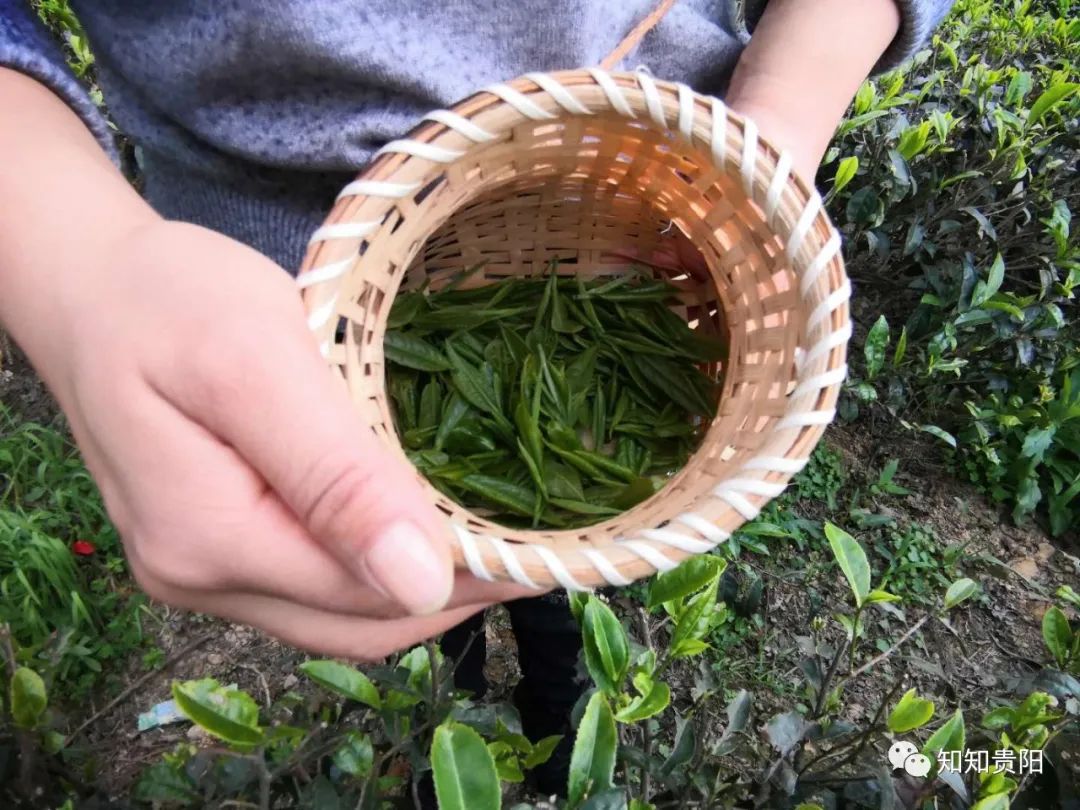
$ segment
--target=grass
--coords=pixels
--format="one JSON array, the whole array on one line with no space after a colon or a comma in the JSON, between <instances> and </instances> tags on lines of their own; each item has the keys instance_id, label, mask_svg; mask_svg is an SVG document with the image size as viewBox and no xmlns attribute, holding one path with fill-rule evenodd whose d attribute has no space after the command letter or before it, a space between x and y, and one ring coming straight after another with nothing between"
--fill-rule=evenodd
<instances>
[{"instance_id":1,"label":"grass","mask_svg":"<svg viewBox=\"0 0 1080 810\"><path fill-rule=\"evenodd\" d=\"M124 657L144 641L142 622L153 614L129 578L118 536L109 521L96 486L61 426L19 421L0 404L0 623L8 625L20 661L37 667L52 681L53 691L77 698L96 686L110 684L106 664ZM76 555L72 548L93 549L89 554Z\"/></svg>"}]
</instances>

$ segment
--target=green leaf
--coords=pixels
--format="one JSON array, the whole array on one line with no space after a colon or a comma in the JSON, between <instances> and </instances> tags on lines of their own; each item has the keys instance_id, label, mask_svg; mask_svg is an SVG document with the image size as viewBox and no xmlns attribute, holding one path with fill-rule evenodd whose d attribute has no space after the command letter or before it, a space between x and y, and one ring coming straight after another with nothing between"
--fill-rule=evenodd
<instances>
[{"instance_id":1,"label":"green leaf","mask_svg":"<svg viewBox=\"0 0 1080 810\"><path fill-rule=\"evenodd\" d=\"M695 638L684 638L671 645L670 650L671 659L678 659L691 657L699 654L710 648L705 641Z\"/></svg>"},{"instance_id":2,"label":"green leaf","mask_svg":"<svg viewBox=\"0 0 1080 810\"><path fill-rule=\"evenodd\" d=\"M1028 432L1024 439L1021 451L1021 456L1042 462L1046 452L1052 445L1057 431L1057 424L1044 428L1035 429Z\"/></svg>"},{"instance_id":3,"label":"green leaf","mask_svg":"<svg viewBox=\"0 0 1080 810\"><path fill-rule=\"evenodd\" d=\"M869 331L864 346L864 351L867 369L867 380L873 380L877 375L883 366L890 337L889 326L885 316L881 314Z\"/></svg>"},{"instance_id":4,"label":"green leaf","mask_svg":"<svg viewBox=\"0 0 1080 810\"><path fill-rule=\"evenodd\" d=\"M1070 585L1060 585L1055 592L1055 596L1071 604L1080 610L1080 595Z\"/></svg>"},{"instance_id":5,"label":"green leaf","mask_svg":"<svg viewBox=\"0 0 1080 810\"><path fill-rule=\"evenodd\" d=\"M963 751L965 743L965 731L964 720L961 710L957 709L953 715L934 732L924 745L922 752L933 760L936 754L942 751Z\"/></svg>"},{"instance_id":6,"label":"green leaf","mask_svg":"<svg viewBox=\"0 0 1080 810\"><path fill-rule=\"evenodd\" d=\"M629 665L629 645L625 630L610 608L596 597L590 597L584 608L582 625L584 654L588 670L595 683L606 693L614 695L620 690Z\"/></svg>"},{"instance_id":7,"label":"green leaf","mask_svg":"<svg viewBox=\"0 0 1080 810\"><path fill-rule=\"evenodd\" d=\"M957 446L956 438L946 431L935 425L926 424L919 426L919 429L940 439L955 449Z\"/></svg>"},{"instance_id":8,"label":"green leaf","mask_svg":"<svg viewBox=\"0 0 1080 810\"><path fill-rule=\"evenodd\" d=\"M895 349L892 364L894 368L898 368L905 356L907 347L908 335L906 324L902 330Z\"/></svg>"},{"instance_id":9,"label":"green leaf","mask_svg":"<svg viewBox=\"0 0 1080 810\"><path fill-rule=\"evenodd\" d=\"M457 482L461 487L509 510L519 515L531 517L536 507L537 496L535 492L522 486L517 485L505 480L485 475L475 474L465 476Z\"/></svg>"},{"instance_id":10,"label":"green leaf","mask_svg":"<svg viewBox=\"0 0 1080 810\"><path fill-rule=\"evenodd\" d=\"M448 721L436 728L431 751L431 761L439 810L498 810L501 806L501 790L494 760L484 741L476 731L465 725Z\"/></svg>"},{"instance_id":11,"label":"green leaf","mask_svg":"<svg viewBox=\"0 0 1080 810\"><path fill-rule=\"evenodd\" d=\"M869 111L873 105L876 94L876 89L872 81L866 80L861 84L856 93L854 100L854 111L856 115L861 115Z\"/></svg>"},{"instance_id":12,"label":"green leaf","mask_svg":"<svg viewBox=\"0 0 1080 810\"><path fill-rule=\"evenodd\" d=\"M855 156L850 156L843 158L839 163L835 175L832 190L833 195L839 193L855 176L859 166L859 159Z\"/></svg>"},{"instance_id":13,"label":"green leaf","mask_svg":"<svg viewBox=\"0 0 1080 810\"><path fill-rule=\"evenodd\" d=\"M973 217L976 221L979 227L980 232L992 241L997 241L997 235L996 230L988 218L981 211L974 207L969 206L961 209ZM993 293L989 293L985 298L989 298ZM978 306L973 300L973 306Z\"/></svg>"},{"instance_id":14,"label":"green leaf","mask_svg":"<svg viewBox=\"0 0 1080 810\"><path fill-rule=\"evenodd\" d=\"M492 378L466 361L449 342L446 347L448 359L453 368L451 379L460 394L469 404L490 415L501 425L510 428L508 421L503 413L502 404L493 383Z\"/></svg>"},{"instance_id":15,"label":"green leaf","mask_svg":"<svg viewBox=\"0 0 1080 810\"><path fill-rule=\"evenodd\" d=\"M419 410L418 427L422 429L437 429L440 423L442 403L442 390L437 380L433 379L426 384L422 390Z\"/></svg>"},{"instance_id":16,"label":"green leaf","mask_svg":"<svg viewBox=\"0 0 1080 810\"><path fill-rule=\"evenodd\" d=\"M1067 618L1062 610L1055 606L1051 606L1045 613L1042 620L1042 633L1045 644L1059 666L1064 666L1070 655L1072 643L1072 632Z\"/></svg>"},{"instance_id":17,"label":"green leaf","mask_svg":"<svg viewBox=\"0 0 1080 810\"><path fill-rule=\"evenodd\" d=\"M971 810L1009 810L1010 806L1010 799L1008 793L997 793L981 799L972 806Z\"/></svg>"},{"instance_id":18,"label":"green leaf","mask_svg":"<svg viewBox=\"0 0 1080 810\"><path fill-rule=\"evenodd\" d=\"M718 578L727 565L719 558L711 555L701 555L689 558L674 569L656 576L650 584L646 606L651 610L663 603L681 598L699 590Z\"/></svg>"},{"instance_id":19,"label":"green leaf","mask_svg":"<svg viewBox=\"0 0 1080 810\"><path fill-rule=\"evenodd\" d=\"M752 695L746 690L742 688L728 704L725 709L728 720L724 733L725 736L740 732L746 727L749 717L752 701Z\"/></svg>"},{"instance_id":20,"label":"green leaf","mask_svg":"<svg viewBox=\"0 0 1080 810\"><path fill-rule=\"evenodd\" d=\"M419 313L413 320L412 325L418 328L426 330L453 329L473 329L494 321L510 318L529 310L522 308L484 309L472 306L449 306Z\"/></svg>"},{"instance_id":21,"label":"green leaf","mask_svg":"<svg viewBox=\"0 0 1080 810\"><path fill-rule=\"evenodd\" d=\"M971 307L980 307L987 303L991 297L997 293L1004 279L1004 263L1000 252L996 257L990 269L988 279L984 282L977 282L972 294Z\"/></svg>"},{"instance_id":22,"label":"green leaf","mask_svg":"<svg viewBox=\"0 0 1080 810\"><path fill-rule=\"evenodd\" d=\"M702 732L700 724L696 722L693 715L686 718L676 715L675 720L675 739L670 754L660 767L660 776L665 779L671 775L677 773L694 758L700 747Z\"/></svg>"},{"instance_id":23,"label":"green leaf","mask_svg":"<svg viewBox=\"0 0 1080 810\"><path fill-rule=\"evenodd\" d=\"M462 422L469 415L470 407L467 402L454 392L451 396L442 416L442 420L435 437L434 448L441 451L450 435Z\"/></svg>"},{"instance_id":24,"label":"green leaf","mask_svg":"<svg viewBox=\"0 0 1080 810\"><path fill-rule=\"evenodd\" d=\"M857 606L862 606L869 594L871 573L866 555L862 548L852 536L830 522L825 522L824 530L832 551L849 583L855 598Z\"/></svg>"},{"instance_id":25,"label":"green leaf","mask_svg":"<svg viewBox=\"0 0 1080 810\"><path fill-rule=\"evenodd\" d=\"M897 595L881 589L873 589L866 595L865 604L884 603L901 601L901 597Z\"/></svg>"},{"instance_id":26,"label":"green leaf","mask_svg":"<svg viewBox=\"0 0 1080 810\"><path fill-rule=\"evenodd\" d=\"M848 201L846 208L846 214L848 221L860 226L867 226L877 220L883 209L883 203L872 186L865 186L855 192Z\"/></svg>"},{"instance_id":27,"label":"green leaf","mask_svg":"<svg viewBox=\"0 0 1080 810\"><path fill-rule=\"evenodd\" d=\"M908 732L921 727L930 721L934 713L934 704L929 700L917 696L914 688L906 692L889 715L887 725L890 731L896 734Z\"/></svg>"},{"instance_id":28,"label":"green leaf","mask_svg":"<svg viewBox=\"0 0 1080 810\"><path fill-rule=\"evenodd\" d=\"M1062 82L1053 85L1041 94L1031 107L1028 113L1027 122L1028 126L1036 124L1044 117L1046 113L1068 96L1080 89L1080 84Z\"/></svg>"},{"instance_id":29,"label":"green leaf","mask_svg":"<svg viewBox=\"0 0 1080 810\"><path fill-rule=\"evenodd\" d=\"M608 517L619 515L626 510L570 499L553 498L548 499L552 505L566 510L575 514Z\"/></svg>"},{"instance_id":30,"label":"green leaf","mask_svg":"<svg viewBox=\"0 0 1080 810\"><path fill-rule=\"evenodd\" d=\"M584 610L585 606L592 597L591 593L579 591L568 593L568 599L571 612L574 618L579 625L583 622Z\"/></svg>"},{"instance_id":31,"label":"green leaf","mask_svg":"<svg viewBox=\"0 0 1080 810\"><path fill-rule=\"evenodd\" d=\"M909 127L902 133L897 145L897 149L904 159L909 161L924 150L927 142L931 126L930 121L925 121L916 126Z\"/></svg>"},{"instance_id":32,"label":"green leaf","mask_svg":"<svg viewBox=\"0 0 1080 810\"><path fill-rule=\"evenodd\" d=\"M553 735L543 738L535 743L522 762L522 766L526 769L532 769L548 761L563 738L563 735Z\"/></svg>"},{"instance_id":33,"label":"green leaf","mask_svg":"<svg viewBox=\"0 0 1080 810\"><path fill-rule=\"evenodd\" d=\"M354 668L333 660L310 660L301 664L299 668L305 675L323 687L344 697L364 704L379 710L382 705L378 690L368 677Z\"/></svg>"},{"instance_id":34,"label":"green leaf","mask_svg":"<svg viewBox=\"0 0 1080 810\"><path fill-rule=\"evenodd\" d=\"M945 609L949 610L965 601L975 595L979 590L979 586L974 580L965 577L957 580L950 585L946 591L944 603Z\"/></svg>"},{"instance_id":35,"label":"green leaf","mask_svg":"<svg viewBox=\"0 0 1080 810\"><path fill-rule=\"evenodd\" d=\"M215 679L206 678L182 682L172 682L173 697L180 711L194 723L210 734L236 746L249 747L257 744L263 740L263 731L258 724L258 706L250 695L234 687L223 687Z\"/></svg>"},{"instance_id":36,"label":"green leaf","mask_svg":"<svg viewBox=\"0 0 1080 810\"><path fill-rule=\"evenodd\" d=\"M773 716L766 725L765 732L768 741L784 756L791 752L806 736L812 727L798 711L791 711Z\"/></svg>"},{"instance_id":37,"label":"green leaf","mask_svg":"<svg viewBox=\"0 0 1080 810\"><path fill-rule=\"evenodd\" d=\"M405 367L423 371L440 371L449 369L451 366L445 355L423 339L410 334L394 331L386 332L384 343L384 353L387 359L394 363Z\"/></svg>"},{"instance_id":38,"label":"green leaf","mask_svg":"<svg viewBox=\"0 0 1080 810\"><path fill-rule=\"evenodd\" d=\"M501 782L514 783L519 783L524 781L524 777L518 757L514 755L498 756L494 749L500 744L495 743L487 745L494 758L498 778Z\"/></svg>"},{"instance_id":39,"label":"green leaf","mask_svg":"<svg viewBox=\"0 0 1080 810\"><path fill-rule=\"evenodd\" d=\"M665 710L670 703L671 694L668 685L662 682L655 682L647 694L635 696L629 704L615 714L615 719L622 723L632 723L641 721L659 714Z\"/></svg>"},{"instance_id":40,"label":"green leaf","mask_svg":"<svg viewBox=\"0 0 1080 810\"><path fill-rule=\"evenodd\" d=\"M1012 77L1006 91L1004 101L1007 105L1014 106L1023 100L1032 88L1033 83L1031 74L1026 71L1018 71Z\"/></svg>"},{"instance_id":41,"label":"green leaf","mask_svg":"<svg viewBox=\"0 0 1080 810\"><path fill-rule=\"evenodd\" d=\"M615 765L618 740L615 721L606 695L598 691L590 698L577 730L570 763L568 785L568 807L575 808L589 795L611 788Z\"/></svg>"},{"instance_id":42,"label":"green leaf","mask_svg":"<svg viewBox=\"0 0 1080 810\"><path fill-rule=\"evenodd\" d=\"M26 729L34 728L44 713L47 706L47 693L43 679L36 671L27 667L20 667L15 670L10 682L10 709L13 720L18 727Z\"/></svg>"},{"instance_id":43,"label":"green leaf","mask_svg":"<svg viewBox=\"0 0 1080 810\"><path fill-rule=\"evenodd\" d=\"M678 614L676 624L670 642L673 657L687 657L704 649L704 642L700 641L708 631L717 600L718 578L714 578L705 588L690 599ZM700 646L689 642L701 642Z\"/></svg>"},{"instance_id":44,"label":"green leaf","mask_svg":"<svg viewBox=\"0 0 1080 810\"><path fill-rule=\"evenodd\" d=\"M354 730L347 733L342 744L333 754L332 761L341 771L355 777L366 778L371 772L374 758L373 747L369 736Z\"/></svg>"},{"instance_id":45,"label":"green leaf","mask_svg":"<svg viewBox=\"0 0 1080 810\"><path fill-rule=\"evenodd\" d=\"M158 761L142 772L132 796L138 801L150 803L161 803L167 806L187 806L196 803L200 795L191 779L183 772L178 772L177 768L166 762Z\"/></svg>"},{"instance_id":46,"label":"green leaf","mask_svg":"<svg viewBox=\"0 0 1080 810\"><path fill-rule=\"evenodd\" d=\"M387 329L391 331L407 326L419 313L427 307L427 303L423 294L419 292L399 293L395 298L387 322Z\"/></svg>"}]
</instances>

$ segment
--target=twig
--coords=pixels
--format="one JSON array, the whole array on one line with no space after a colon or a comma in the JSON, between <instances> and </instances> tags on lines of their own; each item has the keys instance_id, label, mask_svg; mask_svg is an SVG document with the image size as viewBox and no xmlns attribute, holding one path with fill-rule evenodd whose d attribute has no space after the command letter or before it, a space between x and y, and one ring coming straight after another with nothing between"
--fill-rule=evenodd
<instances>
[{"instance_id":1,"label":"twig","mask_svg":"<svg viewBox=\"0 0 1080 810\"><path fill-rule=\"evenodd\" d=\"M370 778L365 782L356 806L356 810L362 810L366 802L370 786L377 783L382 766L403 750L410 741L422 737L429 731L434 729L435 723L430 718L415 729L415 733L410 737L395 744L380 756L376 757L371 772Z\"/></svg>"},{"instance_id":2,"label":"twig","mask_svg":"<svg viewBox=\"0 0 1080 810\"><path fill-rule=\"evenodd\" d=\"M270 810L271 773L266 764L265 755L261 747L258 752L249 758L256 765L259 776L259 783L260 793L259 804L260 810Z\"/></svg>"},{"instance_id":3,"label":"twig","mask_svg":"<svg viewBox=\"0 0 1080 810\"><path fill-rule=\"evenodd\" d=\"M258 668L252 665L238 662L234 666L238 668L253 672L258 678L262 687L266 709L270 710L272 703L271 695L266 677Z\"/></svg>"},{"instance_id":4,"label":"twig","mask_svg":"<svg viewBox=\"0 0 1080 810\"><path fill-rule=\"evenodd\" d=\"M191 642L168 658L159 669L149 671L138 678L122 691L112 700L86 720L73 732L65 738L65 746L69 744L101 717L123 702L132 694L154 677L165 672L189 654L203 645L216 636L216 633L209 633Z\"/></svg>"},{"instance_id":5,"label":"twig","mask_svg":"<svg viewBox=\"0 0 1080 810\"><path fill-rule=\"evenodd\" d=\"M871 723L871 727L876 727L880 721L887 706L890 704L903 683L903 677L897 679L892 688L885 695L880 703ZM870 738L870 733L862 735L859 744L855 751L847 758L843 764L847 765L854 764L858 759Z\"/></svg>"},{"instance_id":6,"label":"twig","mask_svg":"<svg viewBox=\"0 0 1080 810\"><path fill-rule=\"evenodd\" d=\"M837 648L826 672L822 680L818 695L815 704L813 715L811 719L815 720L820 719L824 712L825 703L830 685L834 677L840 661L849 644L841 643Z\"/></svg>"},{"instance_id":7,"label":"twig","mask_svg":"<svg viewBox=\"0 0 1080 810\"><path fill-rule=\"evenodd\" d=\"M651 787L651 777L650 770L652 738L648 720L645 720L642 725L643 739L643 751L644 755L641 773L641 779L642 801L649 802ZM648 649L655 652L650 629L648 615L643 607L638 607L637 614L644 643Z\"/></svg>"},{"instance_id":8,"label":"twig","mask_svg":"<svg viewBox=\"0 0 1080 810\"><path fill-rule=\"evenodd\" d=\"M879 778L879 774L869 774L865 775L849 776L846 777L830 775L800 777L800 782L808 784L817 783L850 783L875 780Z\"/></svg>"},{"instance_id":9,"label":"twig","mask_svg":"<svg viewBox=\"0 0 1080 810\"><path fill-rule=\"evenodd\" d=\"M882 653L876 656L856 669L848 676L848 680L852 679L866 672L890 656L895 652L931 618L931 614L926 614L907 630L892 646Z\"/></svg>"},{"instance_id":10,"label":"twig","mask_svg":"<svg viewBox=\"0 0 1080 810\"><path fill-rule=\"evenodd\" d=\"M411 781L411 793L415 808L422 808L421 799L419 793L419 784L420 780L414 775Z\"/></svg>"},{"instance_id":11,"label":"twig","mask_svg":"<svg viewBox=\"0 0 1080 810\"><path fill-rule=\"evenodd\" d=\"M15 736L19 752L19 771L18 782L20 792L29 800L33 795L36 745L28 729L15 727ZM9 669L12 680L18 668L9 624L2 624L0 628L0 639L2 639L4 656Z\"/></svg>"}]
</instances>

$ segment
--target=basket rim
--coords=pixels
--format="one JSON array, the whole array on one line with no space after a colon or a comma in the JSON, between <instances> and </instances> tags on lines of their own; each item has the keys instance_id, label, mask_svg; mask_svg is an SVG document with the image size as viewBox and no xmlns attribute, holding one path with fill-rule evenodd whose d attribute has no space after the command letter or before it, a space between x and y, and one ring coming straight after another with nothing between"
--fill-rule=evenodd
<instances>
[{"instance_id":1,"label":"basket rim","mask_svg":"<svg viewBox=\"0 0 1080 810\"><path fill-rule=\"evenodd\" d=\"M427 177L502 136L516 124L603 113L620 115L672 134L712 158L713 166L737 180L773 231L781 237L787 260L799 283L800 305L809 310L807 331L818 334L797 365L796 389L788 394L786 414L772 429L791 433L783 456L757 453L732 476L718 481L711 495L725 506L730 518L716 522L691 512L670 516L659 525L616 538L606 545L559 551L538 543L511 542L451 521L456 562L484 580L508 579L534 587L557 585L578 591L602 584L623 585L655 571L669 570L688 556L711 550L782 491L791 477L802 468L835 413L835 401L846 372L846 345L852 331L847 304L851 292L840 253L840 238L824 210L820 195L793 173L791 155L760 138L754 121L728 110L722 101L696 93L685 85L656 80L646 71L613 74L595 68L551 73L534 73L478 91L447 110L431 112L404 137L386 144L359 177L344 188L324 225L313 234L298 279L310 326L331 366L337 366L345 347L334 342L339 287L345 278L360 271L359 248L399 199L414 193ZM510 122L496 133L482 126L496 114ZM592 527L567 533L580 536ZM486 529L496 525L477 520Z\"/></svg>"}]
</instances>

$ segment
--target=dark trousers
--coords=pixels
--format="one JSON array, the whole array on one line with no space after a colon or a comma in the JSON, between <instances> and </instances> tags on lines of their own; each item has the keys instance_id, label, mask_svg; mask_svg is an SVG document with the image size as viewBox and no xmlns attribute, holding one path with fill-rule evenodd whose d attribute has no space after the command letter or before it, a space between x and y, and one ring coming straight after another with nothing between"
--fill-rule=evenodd
<instances>
[{"instance_id":1,"label":"dark trousers","mask_svg":"<svg viewBox=\"0 0 1080 810\"><path fill-rule=\"evenodd\" d=\"M536 769L533 774L541 793L564 793L573 735L570 720L571 711L584 690L585 682L577 677L577 665L581 644L580 630L570 611L565 591L506 603L517 644L522 677L514 692L514 703L520 714L524 733L533 742L550 735L561 734L563 739L549 763ZM487 693L488 685L483 673L486 656L486 645L482 612L446 632L441 643L443 654L455 660L464 655L453 677L457 688L470 691L479 699Z\"/></svg>"}]
</instances>

